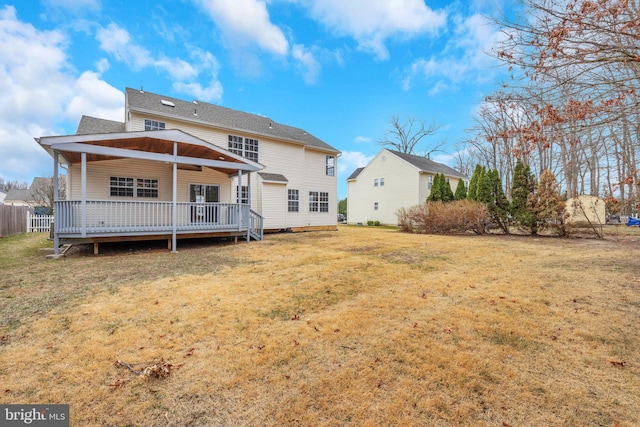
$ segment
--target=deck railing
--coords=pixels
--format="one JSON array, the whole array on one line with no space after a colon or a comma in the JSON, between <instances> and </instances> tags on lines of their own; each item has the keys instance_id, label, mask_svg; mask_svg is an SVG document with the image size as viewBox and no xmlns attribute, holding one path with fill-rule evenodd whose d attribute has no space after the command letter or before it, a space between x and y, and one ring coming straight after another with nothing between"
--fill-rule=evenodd
<instances>
[{"instance_id":1,"label":"deck railing","mask_svg":"<svg viewBox=\"0 0 640 427\"><path fill-rule=\"evenodd\" d=\"M56 222L56 232L62 235L90 235L128 233L143 234L173 232L173 202L125 201L86 201L83 216L83 203L77 200L68 200L55 202ZM176 230L180 232L196 231L211 231L248 230L255 221L249 206L229 203L200 203L178 202L176 206Z\"/></svg>"}]
</instances>

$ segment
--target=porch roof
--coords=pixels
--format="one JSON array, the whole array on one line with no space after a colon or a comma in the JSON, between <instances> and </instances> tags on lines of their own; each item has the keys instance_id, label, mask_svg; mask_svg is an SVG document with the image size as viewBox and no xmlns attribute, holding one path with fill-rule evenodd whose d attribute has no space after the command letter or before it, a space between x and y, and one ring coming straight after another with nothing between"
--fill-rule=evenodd
<instances>
[{"instance_id":1,"label":"porch roof","mask_svg":"<svg viewBox=\"0 0 640 427\"><path fill-rule=\"evenodd\" d=\"M261 164L251 161L229 151L200 139L180 130L170 129L166 130L127 132L120 132L84 135L50 136L35 138L38 143L53 156L53 151L58 151L67 164L81 163L81 153L86 153L87 162L125 158L132 158L188 165L209 167L228 174L232 174L241 171L250 172L265 168ZM177 153L174 153L174 143L177 143Z\"/></svg>"}]
</instances>

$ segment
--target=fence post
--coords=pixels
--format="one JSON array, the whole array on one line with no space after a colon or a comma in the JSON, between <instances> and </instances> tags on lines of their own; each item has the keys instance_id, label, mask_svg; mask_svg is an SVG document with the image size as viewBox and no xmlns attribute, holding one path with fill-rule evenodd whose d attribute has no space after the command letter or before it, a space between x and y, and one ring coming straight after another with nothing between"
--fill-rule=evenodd
<instances>
[{"instance_id":1,"label":"fence post","mask_svg":"<svg viewBox=\"0 0 640 427\"><path fill-rule=\"evenodd\" d=\"M32 231L31 224L31 214L28 210L26 215L27 219L27 233L30 233Z\"/></svg>"}]
</instances>

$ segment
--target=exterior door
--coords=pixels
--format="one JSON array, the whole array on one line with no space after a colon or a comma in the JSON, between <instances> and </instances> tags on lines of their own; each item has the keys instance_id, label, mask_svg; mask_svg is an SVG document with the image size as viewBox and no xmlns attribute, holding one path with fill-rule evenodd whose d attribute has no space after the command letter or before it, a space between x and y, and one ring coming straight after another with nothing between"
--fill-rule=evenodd
<instances>
[{"instance_id":1,"label":"exterior door","mask_svg":"<svg viewBox=\"0 0 640 427\"><path fill-rule=\"evenodd\" d=\"M219 186L215 185L199 184L189 184L189 195L191 203L196 203L199 205L191 206L191 223L215 223L219 222L218 213L218 206L212 205L207 205L207 203L219 203Z\"/></svg>"}]
</instances>

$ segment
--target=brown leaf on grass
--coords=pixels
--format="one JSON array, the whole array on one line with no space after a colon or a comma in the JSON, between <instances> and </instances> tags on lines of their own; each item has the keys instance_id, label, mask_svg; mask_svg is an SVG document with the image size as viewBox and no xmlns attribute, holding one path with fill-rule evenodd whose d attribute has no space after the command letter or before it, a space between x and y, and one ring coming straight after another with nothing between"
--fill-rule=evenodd
<instances>
[{"instance_id":1,"label":"brown leaf on grass","mask_svg":"<svg viewBox=\"0 0 640 427\"><path fill-rule=\"evenodd\" d=\"M191 348L185 353L184 357L188 357L192 356L195 349L196 348Z\"/></svg>"},{"instance_id":2,"label":"brown leaf on grass","mask_svg":"<svg viewBox=\"0 0 640 427\"><path fill-rule=\"evenodd\" d=\"M1 336L0 337L0 341L4 342L5 341L9 340L9 335L3 335Z\"/></svg>"},{"instance_id":3,"label":"brown leaf on grass","mask_svg":"<svg viewBox=\"0 0 640 427\"><path fill-rule=\"evenodd\" d=\"M613 366L624 367L626 364L627 363L623 360L609 360L609 363L613 365Z\"/></svg>"},{"instance_id":4,"label":"brown leaf on grass","mask_svg":"<svg viewBox=\"0 0 640 427\"><path fill-rule=\"evenodd\" d=\"M299 314L295 314L289 319L293 321L300 320L301 318Z\"/></svg>"},{"instance_id":5,"label":"brown leaf on grass","mask_svg":"<svg viewBox=\"0 0 640 427\"><path fill-rule=\"evenodd\" d=\"M127 381L122 379L118 379L113 382L114 383L108 384L109 387L113 387L114 389L121 388Z\"/></svg>"},{"instance_id":6,"label":"brown leaf on grass","mask_svg":"<svg viewBox=\"0 0 640 427\"><path fill-rule=\"evenodd\" d=\"M489 303L491 305L496 305L496 301L494 300L490 300Z\"/></svg>"}]
</instances>

